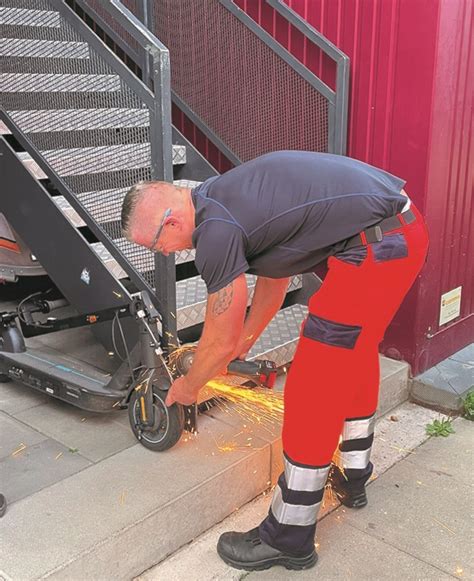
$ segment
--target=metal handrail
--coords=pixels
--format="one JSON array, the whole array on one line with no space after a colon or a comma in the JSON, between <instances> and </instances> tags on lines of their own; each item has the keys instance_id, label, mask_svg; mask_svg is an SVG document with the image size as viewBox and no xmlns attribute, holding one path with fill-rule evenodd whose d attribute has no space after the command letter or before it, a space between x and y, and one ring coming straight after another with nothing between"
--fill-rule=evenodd
<instances>
[{"instance_id":1,"label":"metal handrail","mask_svg":"<svg viewBox=\"0 0 474 581\"><path fill-rule=\"evenodd\" d=\"M150 90L102 41L72 9L63 0L54 0L55 8L67 22L100 56L123 81L143 102L150 109L151 175L152 179L173 182L170 77L170 63L168 49L118 0L110 0L102 5L115 18L125 25L127 30L149 55L151 64L150 71L153 81L154 91ZM96 223L90 213L82 206L63 179L51 166L23 131L3 110L1 116L23 146L64 196L95 235L100 240L138 288L153 291L147 282L112 242ZM156 289L152 299L163 318L162 324L164 337L176 341L177 335L176 318L172 316L176 311L175 276L174 255L167 257L156 255L155 262L155 283ZM129 299L128 293L123 294Z\"/></svg>"}]
</instances>

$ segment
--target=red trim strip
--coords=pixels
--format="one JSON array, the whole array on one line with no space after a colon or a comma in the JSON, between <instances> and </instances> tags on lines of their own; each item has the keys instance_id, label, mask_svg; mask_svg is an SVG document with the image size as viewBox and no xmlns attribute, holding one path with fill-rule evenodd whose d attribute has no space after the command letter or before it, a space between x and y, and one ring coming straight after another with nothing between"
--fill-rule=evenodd
<instances>
[{"instance_id":1,"label":"red trim strip","mask_svg":"<svg viewBox=\"0 0 474 581\"><path fill-rule=\"evenodd\" d=\"M6 249L17 253L21 253L21 251L19 245L15 242L7 239L1 238L0 239L0 248L6 248Z\"/></svg>"}]
</instances>

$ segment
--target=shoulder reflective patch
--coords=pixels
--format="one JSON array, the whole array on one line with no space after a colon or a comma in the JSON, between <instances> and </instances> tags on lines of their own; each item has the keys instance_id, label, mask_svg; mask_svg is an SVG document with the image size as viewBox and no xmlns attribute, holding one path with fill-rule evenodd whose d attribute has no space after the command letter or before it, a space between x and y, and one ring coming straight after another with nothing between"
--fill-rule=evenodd
<instances>
[{"instance_id":1,"label":"shoulder reflective patch","mask_svg":"<svg viewBox=\"0 0 474 581\"><path fill-rule=\"evenodd\" d=\"M349 349L353 349L362 330L361 326L348 325L327 320L310 313L305 322L303 330L303 336L310 339L334 346Z\"/></svg>"}]
</instances>

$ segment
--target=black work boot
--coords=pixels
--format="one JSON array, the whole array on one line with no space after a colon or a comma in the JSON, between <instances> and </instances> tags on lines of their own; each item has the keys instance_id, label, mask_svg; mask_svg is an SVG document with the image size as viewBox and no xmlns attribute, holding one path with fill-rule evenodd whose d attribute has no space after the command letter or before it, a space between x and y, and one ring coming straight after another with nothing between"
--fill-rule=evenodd
<instances>
[{"instance_id":1,"label":"black work boot","mask_svg":"<svg viewBox=\"0 0 474 581\"><path fill-rule=\"evenodd\" d=\"M360 479L348 479L343 472L338 466L333 464L331 467L328 478L328 483L331 488L340 502L344 505L351 508L361 508L367 505L368 502L366 492L366 481L370 478L370 474Z\"/></svg>"},{"instance_id":2,"label":"black work boot","mask_svg":"<svg viewBox=\"0 0 474 581\"><path fill-rule=\"evenodd\" d=\"M309 555L303 556L296 556L284 553L270 546L262 541L259 536L259 528L257 527L249 531L241 533L237 532L228 532L221 535L217 545L217 551L220 557L228 564L235 568L250 571L256 571L268 569L275 565L280 565L292 570L299 570L311 568L316 564L318 558L314 549Z\"/></svg>"}]
</instances>

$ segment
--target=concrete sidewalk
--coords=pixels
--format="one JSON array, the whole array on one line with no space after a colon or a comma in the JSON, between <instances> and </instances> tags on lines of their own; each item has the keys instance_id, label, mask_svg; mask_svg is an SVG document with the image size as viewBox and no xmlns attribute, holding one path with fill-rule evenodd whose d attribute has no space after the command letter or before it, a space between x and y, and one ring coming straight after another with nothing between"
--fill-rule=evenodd
<instances>
[{"instance_id":1,"label":"concrete sidewalk","mask_svg":"<svg viewBox=\"0 0 474 581\"><path fill-rule=\"evenodd\" d=\"M316 567L306 571L292 572L278 566L264 572L248 573L229 568L215 554L215 545L220 534L227 530L246 530L258 524L267 512L270 495L259 498L174 555L142 575L138 581L236 581L241 579L278 581L305 580L337 581L342 580L423 580L474 579L472 516L473 500L473 425L462 418L453 422L455 433L447 438L432 438L413 450L409 444L415 438L424 439L421 429L434 413L411 404L405 404L396 411L396 422L391 422L390 416L379 421L374 453L378 474L387 470L369 485L369 506L361 510L326 507L325 514L318 526L317 548L320 558Z\"/></svg>"}]
</instances>

